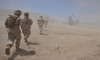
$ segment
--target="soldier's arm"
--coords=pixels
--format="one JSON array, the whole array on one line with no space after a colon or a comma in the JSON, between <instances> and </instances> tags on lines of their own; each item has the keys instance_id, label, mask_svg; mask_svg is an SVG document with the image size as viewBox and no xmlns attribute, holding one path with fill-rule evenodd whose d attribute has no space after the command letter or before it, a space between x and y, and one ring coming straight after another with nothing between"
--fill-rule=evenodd
<instances>
[{"instance_id":1,"label":"soldier's arm","mask_svg":"<svg viewBox=\"0 0 100 60\"><path fill-rule=\"evenodd\" d=\"M22 19L18 18L16 23L19 25L21 24L21 20Z\"/></svg>"},{"instance_id":2,"label":"soldier's arm","mask_svg":"<svg viewBox=\"0 0 100 60\"><path fill-rule=\"evenodd\" d=\"M33 22L30 18L30 25L34 24L33 23Z\"/></svg>"}]
</instances>

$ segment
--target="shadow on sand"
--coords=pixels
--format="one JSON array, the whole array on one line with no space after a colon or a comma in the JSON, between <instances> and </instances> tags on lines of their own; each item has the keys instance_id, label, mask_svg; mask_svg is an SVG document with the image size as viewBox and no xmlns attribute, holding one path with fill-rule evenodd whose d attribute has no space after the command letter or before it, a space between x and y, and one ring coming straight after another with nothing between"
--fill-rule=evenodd
<instances>
[{"instance_id":1,"label":"shadow on sand","mask_svg":"<svg viewBox=\"0 0 100 60\"><path fill-rule=\"evenodd\" d=\"M19 55L22 56L35 55L37 53L34 51L27 51L23 49L19 49L18 51L14 52L10 58L7 59L10 60L14 60L15 57Z\"/></svg>"},{"instance_id":2,"label":"shadow on sand","mask_svg":"<svg viewBox=\"0 0 100 60\"><path fill-rule=\"evenodd\" d=\"M25 43L29 46L30 45L41 45L39 43L35 43L27 41L29 42Z\"/></svg>"},{"instance_id":3,"label":"shadow on sand","mask_svg":"<svg viewBox=\"0 0 100 60\"><path fill-rule=\"evenodd\" d=\"M46 33L41 33L43 34L39 34L42 35L49 35Z\"/></svg>"}]
</instances>

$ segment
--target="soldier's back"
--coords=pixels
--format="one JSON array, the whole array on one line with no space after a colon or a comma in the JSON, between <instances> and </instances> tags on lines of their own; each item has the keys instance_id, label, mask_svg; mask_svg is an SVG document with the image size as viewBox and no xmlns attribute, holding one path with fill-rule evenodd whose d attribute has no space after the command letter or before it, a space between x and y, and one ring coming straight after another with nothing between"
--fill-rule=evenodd
<instances>
[{"instance_id":1,"label":"soldier's back","mask_svg":"<svg viewBox=\"0 0 100 60\"><path fill-rule=\"evenodd\" d=\"M15 18L17 17L13 15L10 15L7 19L5 23L6 28L7 26L7 31L10 33L16 33L14 34L19 33L20 33L19 24L20 24L20 20Z\"/></svg>"},{"instance_id":2,"label":"soldier's back","mask_svg":"<svg viewBox=\"0 0 100 60\"><path fill-rule=\"evenodd\" d=\"M27 20L27 24L24 20L23 18L21 21L21 28L24 30L30 30L31 28L32 23L33 25L33 21L31 19Z\"/></svg>"}]
</instances>

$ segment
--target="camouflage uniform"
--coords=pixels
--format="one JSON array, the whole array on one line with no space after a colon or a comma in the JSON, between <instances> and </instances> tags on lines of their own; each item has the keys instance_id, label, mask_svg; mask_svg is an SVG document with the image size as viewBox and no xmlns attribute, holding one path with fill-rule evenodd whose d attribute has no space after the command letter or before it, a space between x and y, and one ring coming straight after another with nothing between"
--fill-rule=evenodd
<instances>
[{"instance_id":1,"label":"camouflage uniform","mask_svg":"<svg viewBox=\"0 0 100 60\"><path fill-rule=\"evenodd\" d=\"M39 17L41 18L37 20L40 32L40 34L42 34L43 28L45 21L42 16Z\"/></svg>"},{"instance_id":2,"label":"camouflage uniform","mask_svg":"<svg viewBox=\"0 0 100 60\"><path fill-rule=\"evenodd\" d=\"M27 42L27 38L30 36L31 32L31 26L33 23L31 19L29 19L29 13L27 12L25 13L24 14L24 19L22 19L21 24L22 31L24 35L25 39L24 37L25 41L26 42Z\"/></svg>"},{"instance_id":3,"label":"camouflage uniform","mask_svg":"<svg viewBox=\"0 0 100 60\"><path fill-rule=\"evenodd\" d=\"M6 22L5 23L6 29L7 27L8 36L8 40L7 47L9 48L6 48L6 52L5 52L8 56L10 53L10 49L13 45L16 38L16 49L18 49L20 45L21 36L21 32L19 27L20 23L19 15L20 16L21 15L21 11L20 10L16 10L14 13L14 15L12 15L12 19L11 20L11 16L7 18ZM11 21L9 20L16 21L12 23L15 23L11 26L8 26ZM14 18L16 19L13 19Z\"/></svg>"},{"instance_id":4,"label":"camouflage uniform","mask_svg":"<svg viewBox=\"0 0 100 60\"><path fill-rule=\"evenodd\" d=\"M72 25L73 25L73 21L72 16L69 16L68 21L69 24Z\"/></svg>"}]
</instances>

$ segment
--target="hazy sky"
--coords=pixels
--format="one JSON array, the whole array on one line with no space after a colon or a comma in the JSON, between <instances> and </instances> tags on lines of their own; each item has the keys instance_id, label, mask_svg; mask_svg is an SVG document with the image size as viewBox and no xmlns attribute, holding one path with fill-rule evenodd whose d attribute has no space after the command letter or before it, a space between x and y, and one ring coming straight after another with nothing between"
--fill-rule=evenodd
<instances>
[{"instance_id":1,"label":"hazy sky","mask_svg":"<svg viewBox=\"0 0 100 60\"><path fill-rule=\"evenodd\" d=\"M25 11L31 11L40 13L49 15L50 16L62 17L60 18L64 17L68 18L68 16L74 14L74 18L76 19L79 18L82 22L86 22L87 20L87 23L90 21L98 23L99 21L100 23L100 0L0 0L0 8L9 9L19 9Z\"/></svg>"}]
</instances>

